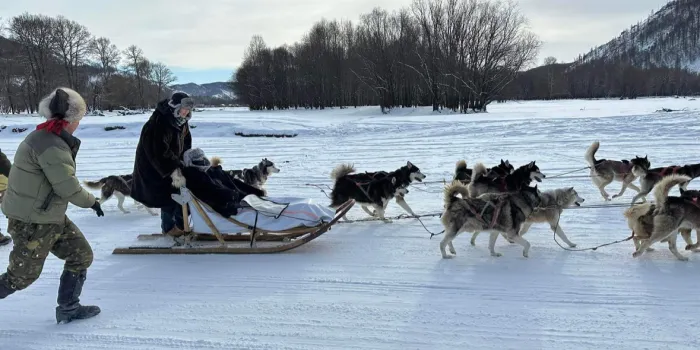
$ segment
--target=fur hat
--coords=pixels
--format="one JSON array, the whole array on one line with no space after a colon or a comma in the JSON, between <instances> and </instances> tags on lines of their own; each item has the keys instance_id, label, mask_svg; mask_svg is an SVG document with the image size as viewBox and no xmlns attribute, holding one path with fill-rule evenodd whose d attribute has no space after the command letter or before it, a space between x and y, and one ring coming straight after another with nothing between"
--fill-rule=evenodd
<instances>
[{"instance_id":1,"label":"fur hat","mask_svg":"<svg viewBox=\"0 0 700 350\"><path fill-rule=\"evenodd\" d=\"M184 152L183 157L183 161L186 167L196 167L201 169L205 171L211 166L211 162L209 160L206 156L202 149L198 148L193 148Z\"/></svg>"},{"instance_id":2,"label":"fur hat","mask_svg":"<svg viewBox=\"0 0 700 350\"><path fill-rule=\"evenodd\" d=\"M81 120L88 110L85 102L81 95L72 89L64 87L59 87L43 98L40 102L38 108L38 113L48 120L53 119L61 119L71 123Z\"/></svg>"}]
</instances>

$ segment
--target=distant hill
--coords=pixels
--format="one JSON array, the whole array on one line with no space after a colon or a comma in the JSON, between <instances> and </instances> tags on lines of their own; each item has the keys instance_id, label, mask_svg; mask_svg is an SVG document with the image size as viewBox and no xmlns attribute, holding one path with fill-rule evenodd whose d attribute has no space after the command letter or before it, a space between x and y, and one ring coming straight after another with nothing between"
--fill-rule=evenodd
<instances>
[{"instance_id":1,"label":"distant hill","mask_svg":"<svg viewBox=\"0 0 700 350\"><path fill-rule=\"evenodd\" d=\"M170 86L171 89L176 90L183 91L193 96L208 97L225 100L235 100L235 95L227 82L212 82L214 83L198 84L192 83L182 84L178 84Z\"/></svg>"},{"instance_id":2,"label":"distant hill","mask_svg":"<svg viewBox=\"0 0 700 350\"><path fill-rule=\"evenodd\" d=\"M643 68L651 68L655 67L687 69L696 72L700 72L700 0L672 0L645 20L632 26L628 29L623 31L619 36L581 56L574 64L574 66L597 61L602 61L607 63L626 62L636 67Z\"/></svg>"}]
</instances>

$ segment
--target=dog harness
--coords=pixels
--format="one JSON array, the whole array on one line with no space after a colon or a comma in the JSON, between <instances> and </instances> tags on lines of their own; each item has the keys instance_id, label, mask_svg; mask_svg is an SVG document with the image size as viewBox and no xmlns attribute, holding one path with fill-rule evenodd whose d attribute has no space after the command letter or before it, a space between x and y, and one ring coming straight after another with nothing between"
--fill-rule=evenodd
<instances>
[{"instance_id":1,"label":"dog harness","mask_svg":"<svg viewBox=\"0 0 700 350\"><path fill-rule=\"evenodd\" d=\"M497 205L493 205L490 201L487 203L495 207L492 217L491 223L488 225L488 229L492 229L495 225L497 219L499 215L504 202L503 200L499 200ZM466 206L475 217L485 225L488 223L483 219L483 209L481 214L478 213L472 205L465 201ZM484 210L487 208L485 206Z\"/></svg>"},{"instance_id":2,"label":"dog harness","mask_svg":"<svg viewBox=\"0 0 700 350\"><path fill-rule=\"evenodd\" d=\"M671 166L663 168L659 173L659 176L663 177L664 176L668 173L669 170L671 170L670 174L675 174L679 171L678 170L682 168L681 166Z\"/></svg>"}]
</instances>

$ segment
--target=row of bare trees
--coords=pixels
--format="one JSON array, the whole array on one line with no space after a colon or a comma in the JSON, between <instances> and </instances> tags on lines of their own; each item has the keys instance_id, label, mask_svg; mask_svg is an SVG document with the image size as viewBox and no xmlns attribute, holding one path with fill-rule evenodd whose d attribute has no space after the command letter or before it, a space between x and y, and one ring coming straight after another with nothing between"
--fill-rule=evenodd
<instances>
[{"instance_id":1,"label":"row of bare trees","mask_svg":"<svg viewBox=\"0 0 700 350\"><path fill-rule=\"evenodd\" d=\"M163 63L149 61L139 47L132 45L122 51L107 38L93 36L85 26L61 16L53 17L25 13L10 19L0 27L0 112L17 113L24 111L35 112L41 98L57 86L65 86L77 90L85 97L90 109L111 109L123 106L130 108L145 108L154 105L176 79L171 70Z\"/></svg>"},{"instance_id":2,"label":"row of bare trees","mask_svg":"<svg viewBox=\"0 0 700 350\"><path fill-rule=\"evenodd\" d=\"M320 20L297 44L272 48L267 47L261 37L254 36L245 54L243 62L232 79L233 89L240 99L252 109L321 108L366 105L380 105L383 110L399 107L431 105L435 111L445 108L455 111L485 111L488 104L500 96L504 88L514 80L519 72L533 62L541 44L537 37L528 30L526 18L521 15L513 3L496 0L415 0L410 6L391 13L379 8L361 16L359 23Z\"/></svg>"}]
</instances>

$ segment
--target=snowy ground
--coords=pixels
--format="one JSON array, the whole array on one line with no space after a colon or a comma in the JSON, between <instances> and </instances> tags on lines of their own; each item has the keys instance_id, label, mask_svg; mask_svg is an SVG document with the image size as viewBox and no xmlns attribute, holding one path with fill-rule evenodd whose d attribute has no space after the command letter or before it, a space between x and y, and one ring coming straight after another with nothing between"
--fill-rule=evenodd
<instances>
[{"instance_id":1,"label":"snowy ground","mask_svg":"<svg viewBox=\"0 0 700 350\"><path fill-rule=\"evenodd\" d=\"M664 246L635 260L631 241L589 252L567 252L557 246L547 225L535 225L526 237L533 245L528 259L521 257L522 248L499 238L496 249L504 254L499 259L489 256L487 235L481 235L473 248L467 235L456 238L457 258L441 260L438 236L432 239L416 220L340 224L320 238L296 250L276 255L180 256L111 256L113 248L133 244L137 234L159 232L159 220L127 203L130 214L120 213L113 199L104 205L106 216L98 219L92 211L71 207L68 213L91 241L96 259L88 274L82 301L102 306L102 314L92 320L57 326L53 318L61 262L51 255L40 278L34 285L0 302L0 349L432 349L474 348L479 349L698 349L698 311L697 283L700 255L682 251L692 259L680 263ZM697 162L700 101L685 99L642 99L635 101L572 101L493 104L488 114L471 115L435 114L428 109L397 110L382 116L376 107L325 111L281 111L258 113L242 110L201 112L194 117L194 145L223 158L225 168L249 167L268 156L283 170L268 181L269 194L304 196L327 202L322 192L304 183L330 184L329 173L339 162L353 162L359 170L392 170L412 161L434 182L451 177L456 160L466 159L470 167L479 160L490 166L503 157L518 165L534 160L549 177L587 166L582 154L594 139L602 141L598 157L617 159L647 154L655 166ZM84 141L78 159L78 175L81 181L130 172L140 127L147 115L122 117L86 117L77 135ZM620 207L569 210L560 221L569 238L583 248L629 236ZM442 184L433 183L412 188L407 200L417 213L434 213L442 210ZM547 179L540 186L543 190L574 185L589 206L603 202L583 170L566 177ZM14 116L1 118L0 147L11 159L22 136L9 131L14 127L31 127L41 120ZM234 131L299 133L297 138L244 138L232 136ZM437 217L422 220L433 231L443 230ZM688 110L674 113L653 113L662 107ZM361 219L367 215L356 207L348 217ZM126 125L126 130L102 131L108 125ZM10 247L1 247L0 261L7 261ZM616 202L628 203L634 192L630 190ZM387 215L403 213L392 201ZM620 189L617 182L609 187L610 194ZM6 220L2 216L0 226L6 231Z\"/></svg>"}]
</instances>

